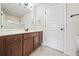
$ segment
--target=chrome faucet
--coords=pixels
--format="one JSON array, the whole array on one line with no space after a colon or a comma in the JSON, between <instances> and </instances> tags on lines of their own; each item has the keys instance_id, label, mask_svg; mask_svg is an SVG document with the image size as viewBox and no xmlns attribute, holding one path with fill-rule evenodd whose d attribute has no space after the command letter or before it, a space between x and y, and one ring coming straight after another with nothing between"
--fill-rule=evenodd
<instances>
[{"instance_id":1,"label":"chrome faucet","mask_svg":"<svg viewBox=\"0 0 79 59\"><path fill-rule=\"evenodd\" d=\"M28 28L26 29L24 30L27 31L30 29Z\"/></svg>"}]
</instances>

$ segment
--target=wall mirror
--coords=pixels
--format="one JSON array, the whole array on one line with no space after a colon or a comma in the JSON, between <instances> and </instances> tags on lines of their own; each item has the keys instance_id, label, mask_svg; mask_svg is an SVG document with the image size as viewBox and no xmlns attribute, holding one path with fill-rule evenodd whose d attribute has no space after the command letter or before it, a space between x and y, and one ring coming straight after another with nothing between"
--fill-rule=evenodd
<instances>
[{"instance_id":1,"label":"wall mirror","mask_svg":"<svg viewBox=\"0 0 79 59\"><path fill-rule=\"evenodd\" d=\"M0 18L1 16L0 24L0 28L9 29L19 29L30 28L28 27L32 28L35 27L32 25L35 25L35 14L34 9L35 5L34 4L26 3L1 3L1 14ZM30 13L31 13L31 14L30 15Z\"/></svg>"}]
</instances>

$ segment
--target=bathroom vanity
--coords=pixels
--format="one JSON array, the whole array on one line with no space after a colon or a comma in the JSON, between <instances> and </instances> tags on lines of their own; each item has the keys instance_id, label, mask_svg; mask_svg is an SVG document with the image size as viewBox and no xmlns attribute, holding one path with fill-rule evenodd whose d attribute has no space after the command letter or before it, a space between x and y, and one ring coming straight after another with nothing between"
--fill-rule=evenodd
<instances>
[{"instance_id":1,"label":"bathroom vanity","mask_svg":"<svg viewBox=\"0 0 79 59\"><path fill-rule=\"evenodd\" d=\"M26 7L26 8L23 6L21 6L26 4L22 3L24 4L18 3L20 4L16 3L15 4L13 3L10 4L6 3L1 3L0 6L1 6L0 11L0 56L26 56L30 55L33 51L41 45L42 41L42 33L44 33L40 30L35 30L38 29L42 29L40 28L41 27L37 28L37 24L36 24L34 11L31 9L35 9L33 8L29 9L29 8ZM19 31L20 29L24 29L20 31ZM31 13L30 17L29 14L29 13ZM16 10L13 9L15 8ZM6 11L8 12L5 12Z\"/></svg>"},{"instance_id":2,"label":"bathroom vanity","mask_svg":"<svg viewBox=\"0 0 79 59\"><path fill-rule=\"evenodd\" d=\"M43 41L42 42L42 38L43 34L42 36L43 32L41 31L36 31L34 32L27 32L23 33L13 34L9 35L11 34L7 35L0 35L0 56L29 56L34 50L40 46Z\"/></svg>"}]
</instances>

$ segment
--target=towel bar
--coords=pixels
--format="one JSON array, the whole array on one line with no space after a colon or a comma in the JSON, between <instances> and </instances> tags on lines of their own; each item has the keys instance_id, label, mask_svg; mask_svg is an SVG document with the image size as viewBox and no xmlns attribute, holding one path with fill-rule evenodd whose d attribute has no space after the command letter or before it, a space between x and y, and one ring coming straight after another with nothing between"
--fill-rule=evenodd
<instances>
[{"instance_id":1,"label":"towel bar","mask_svg":"<svg viewBox=\"0 0 79 59\"><path fill-rule=\"evenodd\" d=\"M79 14L74 14L69 17L73 17L79 15Z\"/></svg>"}]
</instances>

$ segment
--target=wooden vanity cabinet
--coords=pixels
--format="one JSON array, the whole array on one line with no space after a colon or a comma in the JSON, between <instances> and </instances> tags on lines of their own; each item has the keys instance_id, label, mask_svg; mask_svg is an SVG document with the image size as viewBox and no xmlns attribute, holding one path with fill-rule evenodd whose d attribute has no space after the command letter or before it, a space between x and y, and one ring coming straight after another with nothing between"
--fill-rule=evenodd
<instances>
[{"instance_id":1,"label":"wooden vanity cabinet","mask_svg":"<svg viewBox=\"0 0 79 59\"><path fill-rule=\"evenodd\" d=\"M2 37L0 37L0 56L5 56L5 45L4 38Z\"/></svg>"},{"instance_id":2,"label":"wooden vanity cabinet","mask_svg":"<svg viewBox=\"0 0 79 59\"><path fill-rule=\"evenodd\" d=\"M30 33L19 34L13 35L4 36L0 37L0 56L28 56L37 48L41 45L42 41L42 32L32 32Z\"/></svg>"}]
</instances>

